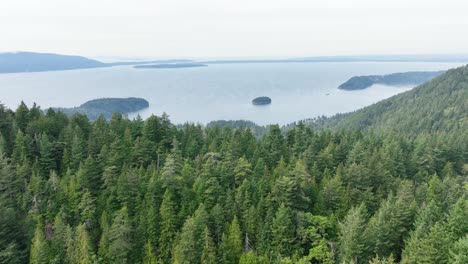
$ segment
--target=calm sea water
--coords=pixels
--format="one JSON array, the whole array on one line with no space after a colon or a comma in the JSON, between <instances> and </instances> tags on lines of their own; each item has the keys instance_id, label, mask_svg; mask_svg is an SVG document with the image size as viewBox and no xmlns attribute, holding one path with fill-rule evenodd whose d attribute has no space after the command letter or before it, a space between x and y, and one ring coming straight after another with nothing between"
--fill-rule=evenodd
<instances>
[{"instance_id":1,"label":"calm sea water","mask_svg":"<svg viewBox=\"0 0 468 264\"><path fill-rule=\"evenodd\" d=\"M411 87L392 87L377 85L365 90L357 91L341 91L336 88L351 77L357 75L385 74L408 71L423 71L444 70L463 65L459 63L387 62L350 62L346 63L273 63L251 64L220 64L197 68L161 69L135 69L130 66L69 71L34 73L0 74L0 102L14 110L22 99L30 106L34 101L43 108L52 107L68 107L77 106L88 100L105 97L141 97L150 101L150 108L139 113L143 118L153 114L168 113L173 123L193 122L206 123L213 120L247 119L260 124L280 123L285 124L302 119L325 115L352 111L413 88ZM250 101L257 96L268 96L272 98L272 104L267 106L253 106Z\"/></svg>"}]
</instances>

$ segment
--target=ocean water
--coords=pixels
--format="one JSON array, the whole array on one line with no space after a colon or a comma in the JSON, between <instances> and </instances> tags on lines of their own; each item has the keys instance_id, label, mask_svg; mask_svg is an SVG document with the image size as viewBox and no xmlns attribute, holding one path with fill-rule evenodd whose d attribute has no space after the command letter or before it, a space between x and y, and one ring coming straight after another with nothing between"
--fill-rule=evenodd
<instances>
[{"instance_id":1,"label":"ocean water","mask_svg":"<svg viewBox=\"0 0 468 264\"><path fill-rule=\"evenodd\" d=\"M30 73L0 74L0 102L13 109L23 100L30 106L34 101L43 108L52 107L68 107L77 106L91 99L107 97L142 97L150 102L150 107L138 113L144 118L154 114L159 115L166 111L173 123L196 122L204 124L213 120L234 120L241 119L250 120L262 125L275 123L284 124L303 119L352 111L413 88L408 86L404 87L394 87L375 85L367 89L358 91L344 91L336 89L339 85L355 75L385 74L409 71L427 71L444 70L463 65L459 63L409 62L328 62L326 63L268 63L246 64L217 64L206 67L169 69L135 69L131 66L65 71ZM272 104L267 106L253 106L251 100L259 96L269 96L272 100ZM137 116L131 113L130 117Z\"/></svg>"}]
</instances>

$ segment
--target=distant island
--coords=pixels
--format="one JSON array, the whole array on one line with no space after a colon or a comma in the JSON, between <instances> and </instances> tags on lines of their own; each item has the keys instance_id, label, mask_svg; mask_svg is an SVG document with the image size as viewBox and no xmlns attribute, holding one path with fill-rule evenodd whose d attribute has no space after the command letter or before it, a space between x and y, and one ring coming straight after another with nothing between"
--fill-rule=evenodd
<instances>
[{"instance_id":1,"label":"distant island","mask_svg":"<svg viewBox=\"0 0 468 264\"><path fill-rule=\"evenodd\" d=\"M190 63L172 63L158 64L146 65L142 65L134 66L134 68L141 69L155 69L174 68L183 68L200 67L204 67L208 66L208 65L200 63L192 63L188 62Z\"/></svg>"},{"instance_id":2,"label":"distant island","mask_svg":"<svg viewBox=\"0 0 468 264\"><path fill-rule=\"evenodd\" d=\"M15 73L34 72L57 71L96 68L132 65L141 65L136 68L175 68L198 67L207 66L211 64L235 64L239 63L243 64L262 63L305 63L328 62L358 62L362 61L369 62L385 62L389 61L394 62L420 61L429 62L468 62L468 55L383 55L361 56L331 56L296 58L272 59L254 59L193 61L189 59L177 59L155 60L141 61L143 60L131 61L104 62L80 56L65 55L50 53L42 53L21 51L19 52L10 52L0 53L0 73Z\"/></svg>"},{"instance_id":3,"label":"distant island","mask_svg":"<svg viewBox=\"0 0 468 264\"><path fill-rule=\"evenodd\" d=\"M272 101L271 98L264 96L260 96L262 97L258 97L252 100L252 103L255 105L266 105L271 104Z\"/></svg>"},{"instance_id":4,"label":"distant island","mask_svg":"<svg viewBox=\"0 0 468 264\"><path fill-rule=\"evenodd\" d=\"M79 56L60 55L56 54L46 53L22 52L15 52L13 53L0 53L0 73L32 72L80 69L90 68L107 67L105 63Z\"/></svg>"},{"instance_id":5,"label":"distant island","mask_svg":"<svg viewBox=\"0 0 468 264\"><path fill-rule=\"evenodd\" d=\"M50 53L22 52L10 52L6 53L0 53L0 73L14 73L35 72L56 71L71 70L108 67L131 65L137 65L153 63L190 63L191 60L182 59L166 60L140 61L130 61L106 63L80 56L63 55Z\"/></svg>"},{"instance_id":6,"label":"distant island","mask_svg":"<svg viewBox=\"0 0 468 264\"><path fill-rule=\"evenodd\" d=\"M138 98L131 97L129 98L104 98L91 100L83 104L78 107L68 108L59 108L61 107L51 108L57 111L61 111L68 115L72 115L77 113L86 114L90 120L94 120L103 115L106 119L110 119L115 112L118 112L122 114L126 114L139 111L149 107L149 103L146 99Z\"/></svg>"},{"instance_id":7,"label":"distant island","mask_svg":"<svg viewBox=\"0 0 468 264\"><path fill-rule=\"evenodd\" d=\"M241 63L239 64L266 63L305 63L328 62L461 62L463 63L468 62L468 55L459 54L453 55L441 54L419 55L404 54L400 55L369 55L347 56L328 56L306 57L295 58L273 59L243 59L215 60L199 61L200 63L211 64L234 64Z\"/></svg>"},{"instance_id":8,"label":"distant island","mask_svg":"<svg viewBox=\"0 0 468 264\"><path fill-rule=\"evenodd\" d=\"M358 76L353 77L344 83L339 86L338 89L347 90L360 90L365 89L375 84L380 84L393 86L414 85L418 85L428 81L441 74L445 71L436 71L434 72L413 72L395 73L387 75L380 75Z\"/></svg>"}]
</instances>

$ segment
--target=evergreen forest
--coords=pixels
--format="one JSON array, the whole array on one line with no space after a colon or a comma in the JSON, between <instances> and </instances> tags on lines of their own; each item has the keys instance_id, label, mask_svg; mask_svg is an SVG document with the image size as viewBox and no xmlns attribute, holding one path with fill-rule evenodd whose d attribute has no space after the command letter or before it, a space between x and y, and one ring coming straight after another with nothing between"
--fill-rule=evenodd
<instances>
[{"instance_id":1,"label":"evergreen forest","mask_svg":"<svg viewBox=\"0 0 468 264\"><path fill-rule=\"evenodd\" d=\"M0 105L0 263L112 263L179 264L348 263L388 264L393 263L468 263L468 67L461 67L447 72L412 90L352 113L302 122L283 128L273 124L260 136L248 127L204 126L197 124L173 125L167 115L130 119L116 112L108 121L103 116L91 122L84 114L67 115L52 109L44 111L37 105L29 107L22 103L14 111Z\"/></svg>"}]
</instances>

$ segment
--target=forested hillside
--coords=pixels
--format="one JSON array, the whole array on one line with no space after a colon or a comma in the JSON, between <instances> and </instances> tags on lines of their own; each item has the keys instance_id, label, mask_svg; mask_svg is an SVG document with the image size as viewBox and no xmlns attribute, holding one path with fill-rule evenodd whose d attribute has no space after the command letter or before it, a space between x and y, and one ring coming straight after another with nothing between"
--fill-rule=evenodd
<instances>
[{"instance_id":1,"label":"forested hillside","mask_svg":"<svg viewBox=\"0 0 468 264\"><path fill-rule=\"evenodd\" d=\"M390 98L351 113L337 115L331 118L322 118L305 121L316 128L325 128L355 130L373 130L379 133L389 132L394 133L411 134L416 135L422 133L428 133L444 131L448 132L465 131L468 127L468 66L462 67L450 70L428 82L417 87L412 90Z\"/></svg>"},{"instance_id":2,"label":"forested hillside","mask_svg":"<svg viewBox=\"0 0 468 264\"><path fill-rule=\"evenodd\" d=\"M71 117L51 109L44 114L37 106L28 109L23 103L15 112L0 106L0 263L286 263L468 263L468 186L466 180L468 169L468 139L466 102L468 69L460 67L410 92L341 118L339 123L326 123L327 127L347 128L347 130L314 130L302 122L283 133L278 126L271 126L264 137L257 139L249 129L222 128L215 126L206 128L191 123L177 129L166 116L129 120L116 113L108 122L102 117L91 123L86 116L78 114Z\"/></svg>"}]
</instances>

